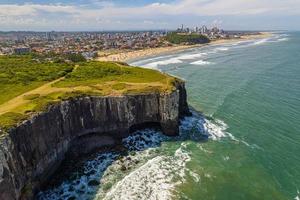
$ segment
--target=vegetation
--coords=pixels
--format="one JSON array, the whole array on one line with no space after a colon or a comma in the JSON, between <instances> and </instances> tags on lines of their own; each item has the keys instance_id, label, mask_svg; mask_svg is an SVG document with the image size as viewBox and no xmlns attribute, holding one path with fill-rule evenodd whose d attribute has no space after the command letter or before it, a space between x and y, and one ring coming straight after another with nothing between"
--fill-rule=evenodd
<instances>
[{"instance_id":1,"label":"vegetation","mask_svg":"<svg viewBox=\"0 0 300 200\"><path fill-rule=\"evenodd\" d=\"M81 54L77 53L59 54L52 52L50 52L46 54L33 53L29 54L34 60L41 62L47 62L50 60L54 63L63 63L74 62L72 63L84 62L86 61L85 57Z\"/></svg>"},{"instance_id":2,"label":"vegetation","mask_svg":"<svg viewBox=\"0 0 300 200\"><path fill-rule=\"evenodd\" d=\"M93 61L95 62L89 62L81 63L79 67L75 70L67 75L65 79L55 84L56 87L73 87L81 85L82 86L88 86L105 82L113 81L122 82L141 83L158 82L165 83L166 79L166 75L154 70L128 66L121 64L123 63L105 62L99 62Z\"/></svg>"},{"instance_id":3,"label":"vegetation","mask_svg":"<svg viewBox=\"0 0 300 200\"><path fill-rule=\"evenodd\" d=\"M103 62L79 62L75 64L69 63L57 63L42 61L37 62L33 55L21 56L0 56L0 130L7 130L36 113L44 111L51 105L70 98L85 96L93 96L126 95L145 93L162 92L169 92L174 89L174 85L178 80L177 79L153 70L129 66L125 63Z\"/></svg>"},{"instance_id":4,"label":"vegetation","mask_svg":"<svg viewBox=\"0 0 300 200\"><path fill-rule=\"evenodd\" d=\"M200 44L209 43L210 41L207 36L196 34L182 34L174 32L171 32L173 33L169 33L166 37L166 40L170 42L171 43L176 44L180 44L184 43L189 44Z\"/></svg>"},{"instance_id":5,"label":"vegetation","mask_svg":"<svg viewBox=\"0 0 300 200\"><path fill-rule=\"evenodd\" d=\"M66 59L71 61L75 63L80 62L85 62L86 60L84 56L80 54L70 53L72 54L66 54L65 57Z\"/></svg>"},{"instance_id":6,"label":"vegetation","mask_svg":"<svg viewBox=\"0 0 300 200\"><path fill-rule=\"evenodd\" d=\"M11 112L10 112L0 115L0 122L1 128L6 129L19 122L20 121L22 121L26 119L26 115L19 113Z\"/></svg>"},{"instance_id":7,"label":"vegetation","mask_svg":"<svg viewBox=\"0 0 300 200\"><path fill-rule=\"evenodd\" d=\"M26 56L0 56L0 104L1 104L10 99L40 86L48 82L59 78L67 74L72 71L74 66L70 64L64 64L44 62L40 63L32 59L32 56L28 55Z\"/></svg>"}]
</instances>

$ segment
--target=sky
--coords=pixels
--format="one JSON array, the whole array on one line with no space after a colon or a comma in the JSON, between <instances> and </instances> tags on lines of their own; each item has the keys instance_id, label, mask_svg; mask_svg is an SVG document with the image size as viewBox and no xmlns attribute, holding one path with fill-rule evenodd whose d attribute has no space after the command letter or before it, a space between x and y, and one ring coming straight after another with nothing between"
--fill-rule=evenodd
<instances>
[{"instance_id":1,"label":"sky","mask_svg":"<svg viewBox=\"0 0 300 200\"><path fill-rule=\"evenodd\" d=\"M209 27L216 26L228 30L300 30L300 0L71 0L32 0L28 1L24 0L0 0L0 31L11 31L15 30L36 31L98 31L121 30L170 30L175 29L183 24L190 27L206 25Z\"/></svg>"}]
</instances>

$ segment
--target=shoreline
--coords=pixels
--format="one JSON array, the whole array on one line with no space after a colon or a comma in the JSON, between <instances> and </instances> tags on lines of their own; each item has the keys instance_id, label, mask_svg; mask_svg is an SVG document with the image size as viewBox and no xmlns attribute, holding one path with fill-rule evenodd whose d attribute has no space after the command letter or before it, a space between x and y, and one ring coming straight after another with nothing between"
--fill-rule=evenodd
<instances>
[{"instance_id":1,"label":"shoreline","mask_svg":"<svg viewBox=\"0 0 300 200\"><path fill-rule=\"evenodd\" d=\"M94 60L99 61L107 61L124 62L128 62L139 59L163 54L165 53L169 53L176 52L188 49L207 46L213 45L217 45L231 43L235 42L251 40L258 39L262 39L267 38L273 35L271 32L260 32L260 34L252 35L247 35L240 37L242 38L226 39L221 39L213 41L209 43L204 44L188 45L179 45L167 47L150 48L139 50L128 51L120 52L100 57L99 57Z\"/></svg>"}]
</instances>

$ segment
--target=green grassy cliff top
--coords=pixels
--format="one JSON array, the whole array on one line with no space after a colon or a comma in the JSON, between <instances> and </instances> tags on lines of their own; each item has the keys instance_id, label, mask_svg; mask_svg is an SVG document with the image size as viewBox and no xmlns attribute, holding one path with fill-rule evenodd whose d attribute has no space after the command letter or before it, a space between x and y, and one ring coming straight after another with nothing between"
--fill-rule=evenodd
<instances>
[{"instance_id":1,"label":"green grassy cliff top","mask_svg":"<svg viewBox=\"0 0 300 200\"><path fill-rule=\"evenodd\" d=\"M94 61L77 63L52 63L33 59L32 56L0 56L0 129L4 131L27 119L34 114L40 112L45 111L49 105L74 97L85 96L116 96L157 92L166 93L172 91L176 82L180 80L154 70L146 69L138 67L131 67L124 63L104 62L98 62Z\"/></svg>"},{"instance_id":2,"label":"green grassy cliff top","mask_svg":"<svg viewBox=\"0 0 300 200\"><path fill-rule=\"evenodd\" d=\"M172 32L172 33L167 34L166 39L169 42L175 44L188 44L192 45L197 44L202 44L209 43L210 41L208 37L204 35L192 33L193 34L188 34Z\"/></svg>"}]
</instances>

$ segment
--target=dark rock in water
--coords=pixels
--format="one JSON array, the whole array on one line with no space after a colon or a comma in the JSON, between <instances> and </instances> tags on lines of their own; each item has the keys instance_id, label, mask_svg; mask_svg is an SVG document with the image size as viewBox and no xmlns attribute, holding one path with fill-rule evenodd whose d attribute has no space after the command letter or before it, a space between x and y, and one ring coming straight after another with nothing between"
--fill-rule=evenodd
<instances>
[{"instance_id":1,"label":"dark rock in water","mask_svg":"<svg viewBox=\"0 0 300 200\"><path fill-rule=\"evenodd\" d=\"M88 185L91 186L97 186L101 183L100 182L96 180L92 180L88 182Z\"/></svg>"},{"instance_id":2,"label":"dark rock in water","mask_svg":"<svg viewBox=\"0 0 300 200\"><path fill-rule=\"evenodd\" d=\"M113 148L117 151L120 152L125 152L127 149L122 145L117 145Z\"/></svg>"},{"instance_id":3,"label":"dark rock in water","mask_svg":"<svg viewBox=\"0 0 300 200\"><path fill-rule=\"evenodd\" d=\"M21 193L27 185L31 185L30 189L34 194L42 187L58 168L68 155L76 155L89 153L100 147L119 145L121 139L128 136L133 127L144 127L150 124L159 126L166 135L173 136L178 135L179 131L179 118L189 113L186 98L186 92L183 83L178 82L173 92L158 94L160 93L133 95L114 97L83 97L67 100L49 107L47 111L36 115L8 131L8 134L0 139L0 199L6 200L25 199L32 199L32 195L28 195ZM125 165L122 170L127 170Z\"/></svg>"},{"instance_id":4,"label":"dark rock in water","mask_svg":"<svg viewBox=\"0 0 300 200\"><path fill-rule=\"evenodd\" d=\"M92 170L86 173L83 173L87 176L89 176L95 173L95 170Z\"/></svg>"},{"instance_id":5,"label":"dark rock in water","mask_svg":"<svg viewBox=\"0 0 300 200\"><path fill-rule=\"evenodd\" d=\"M67 199L68 200L76 200L76 197L72 196Z\"/></svg>"},{"instance_id":6,"label":"dark rock in water","mask_svg":"<svg viewBox=\"0 0 300 200\"><path fill-rule=\"evenodd\" d=\"M126 171L127 169L125 165L121 165L121 171Z\"/></svg>"},{"instance_id":7,"label":"dark rock in water","mask_svg":"<svg viewBox=\"0 0 300 200\"><path fill-rule=\"evenodd\" d=\"M76 191L74 190L76 189L72 186L70 186L68 190L70 192Z\"/></svg>"},{"instance_id":8,"label":"dark rock in water","mask_svg":"<svg viewBox=\"0 0 300 200\"><path fill-rule=\"evenodd\" d=\"M77 193L82 194L86 193L85 192L84 187L82 190L78 190Z\"/></svg>"}]
</instances>

